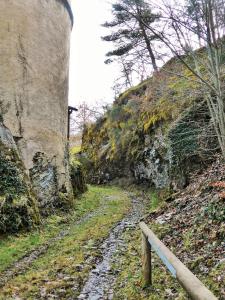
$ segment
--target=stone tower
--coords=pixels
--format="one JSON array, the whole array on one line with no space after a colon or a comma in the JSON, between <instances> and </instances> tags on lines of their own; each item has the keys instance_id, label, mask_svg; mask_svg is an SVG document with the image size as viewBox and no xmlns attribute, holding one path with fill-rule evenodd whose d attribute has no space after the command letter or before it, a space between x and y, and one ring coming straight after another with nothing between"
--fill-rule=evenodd
<instances>
[{"instance_id":1,"label":"stone tower","mask_svg":"<svg viewBox=\"0 0 225 300\"><path fill-rule=\"evenodd\" d=\"M18 150L27 171L33 181L33 185L39 199L40 207L51 206L59 194L70 195L71 191L68 168L67 141L68 78L69 66L70 35L73 22L70 1L66 0L0 0L0 101L4 108L4 124L11 132L17 145Z\"/></svg>"}]
</instances>

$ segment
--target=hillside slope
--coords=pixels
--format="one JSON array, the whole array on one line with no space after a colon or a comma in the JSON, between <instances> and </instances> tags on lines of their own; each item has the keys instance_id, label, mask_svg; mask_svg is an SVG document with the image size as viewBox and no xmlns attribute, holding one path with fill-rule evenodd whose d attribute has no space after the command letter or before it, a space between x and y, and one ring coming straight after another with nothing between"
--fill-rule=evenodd
<instances>
[{"instance_id":1,"label":"hillside slope","mask_svg":"<svg viewBox=\"0 0 225 300\"><path fill-rule=\"evenodd\" d=\"M225 221L224 189L225 183L225 163L218 159L200 175L196 173L191 176L189 186L176 194L176 197L168 199L170 201L164 202L160 202L156 195L151 193L150 198L147 192L141 196L150 199L150 212L143 219L147 224L177 257L221 300L225 298ZM118 275L115 299L178 299L189 299L176 280L174 280L157 255L153 252L153 287L149 288L144 288L143 279L141 271L141 245L140 232L129 232L124 234L128 245L127 250L123 253L118 255L120 258L119 262L114 266L115 270L123 265L122 271Z\"/></svg>"},{"instance_id":2,"label":"hillside slope","mask_svg":"<svg viewBox=\"0 0 225 300\"><path fill-rule=\"evenodd\" d=\"M103 183L111 181L118 182L117 178L125 178L125 182L132 182L141 183L161 189L167 189L178 190L188 184L190 173L196 170L203 169L213 160L213 156L217 151L217 143L207 108L202 96L201 86L196 82L190 71L182 66L176 59L171 59L157 74L125 92L116 99L111 108L96 123L89 126L84 130L81 160L86 165L88 182ZM180 74L179 78L174 74Z\"/></svg>"}]
</instances>

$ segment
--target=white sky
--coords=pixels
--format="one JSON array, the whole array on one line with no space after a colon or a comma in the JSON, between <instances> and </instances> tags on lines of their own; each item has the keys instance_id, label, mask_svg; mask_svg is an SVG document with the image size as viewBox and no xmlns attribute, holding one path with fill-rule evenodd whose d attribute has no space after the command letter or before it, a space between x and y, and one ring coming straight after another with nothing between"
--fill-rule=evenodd
<instances>
[{"instance_id":1,"label":"white sky","mask_svg":"<svg viewBox=\"0 0 225 300\"><path fill-rule=\"evenodd\" d=\"M91 104L101 100L109 103L113 101L113 92L111 88L115 79L120 75L116 65L113 64L109 65L104 65L105 54L112 49L113 45L110 43L101 41L101 36L109 34L109 30L99 26L106 21L111 19L111 6L109 0L72 0L72 7L74 15L74 26L71 39L70 70L70 78L69 101L70 105L77 106L80 102L85 101Z\"/></svg>"}]
</instances>

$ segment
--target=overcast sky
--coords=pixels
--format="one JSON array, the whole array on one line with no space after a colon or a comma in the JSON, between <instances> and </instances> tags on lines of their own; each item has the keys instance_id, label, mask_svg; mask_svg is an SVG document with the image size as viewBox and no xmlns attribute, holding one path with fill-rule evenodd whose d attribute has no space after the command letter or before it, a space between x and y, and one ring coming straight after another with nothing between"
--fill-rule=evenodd
<instances>
[{"instance_id":1,"label":"overcast sky","mask_svg":"<svg viewBox=\"0 0 225 300\"><path fill-rule=\"evenodd\" d=\"M69 101L71 105L75 106L79 104L79 102L84 101L91 103L102 100L105 102L113 102L113 92L111 88L115 79L118 77L119 73L115 65L104 65L105 53L112 49L112 45L109 43L101 41L101 36L109 33L107 29L101 27L100 25L106 21L111 19L111 7L110 2L113 0L72 0L72 7L74 15L74 27L72 32L71 45L70 72L70 84Z\"/></svg>"}]
</instances>

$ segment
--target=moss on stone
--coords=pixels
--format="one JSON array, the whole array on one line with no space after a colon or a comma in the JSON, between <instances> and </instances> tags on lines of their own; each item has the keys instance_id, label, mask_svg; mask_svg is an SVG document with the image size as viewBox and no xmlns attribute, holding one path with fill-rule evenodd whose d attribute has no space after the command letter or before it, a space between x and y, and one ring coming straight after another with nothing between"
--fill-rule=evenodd
<instances>
[{"instance_id":1,"label":"moss on stone","mask_svg":"<svg viewBox=\"0 0 225 300\"><path fill-rule=\"evenodd\" d=\"M35 197L32 193L28 178L23 167L23 165L15 149L8 148L4 144L0 142L0 233L11 232L16 232L21 229L25 228L29 228L39 223L40 219Z\"/></svg>"},{"instance_id":2,"label":"moss on stone","mask_svg":"<svg viewBox=\"0 0 225 300\"><path fill-rule=\"evenodd\" d=\"M70 167L70 174L72 187L74 195L75 196L77 196L87 191L87 186L85 180L82 164L76 159L76 156L73 156L71 160Z\"/></svg>"},{"instance_id":3,"label":"moss on stone","mask_svg":"<svg viewBox=\"0 0 225 300\"><path fill-rule=\"evenodd\" d=\"M136 176L136 166L141 164L147 168L146 154L146 149L154 151L156 143L161 145L156 147L162 159L160 161L156 159L152 163L158 165L156 169L162 169L163 165L167 165L169 170L171 163L176 170L171 170L171 175L175 174L180 175L180 170L188 167L183 163L190 158L198 160L202 162L215 154L215 151L205 151L202 149L214 149L217 141L210 136L215 136L206 106L203 102L203 95L200 84L195 80L194 76L191 72L175 59L168 62L158 73L136 86L131 88L118 97L113 104L104 115L96 123L92 124L85 129L83 137L82 151L87 162L84 166L86 168L85 173L89 173L88 178L89 182L94 183L104 182L119 177ZM181 76L174 76L174 74L181 74ZM186 168L188 173L190 168ZM198 111L199 106L202 110ZM146 173L152 173L147 170Z\"/></svg>"}]
</instances>

